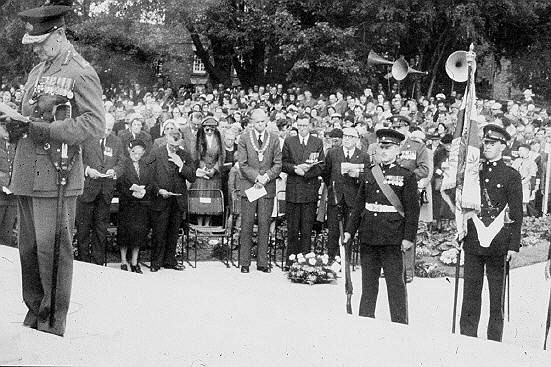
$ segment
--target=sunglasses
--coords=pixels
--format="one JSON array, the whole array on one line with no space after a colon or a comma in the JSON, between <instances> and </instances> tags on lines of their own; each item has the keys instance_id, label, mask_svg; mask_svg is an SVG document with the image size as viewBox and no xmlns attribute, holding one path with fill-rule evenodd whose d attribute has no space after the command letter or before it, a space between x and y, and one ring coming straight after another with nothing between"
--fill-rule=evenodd
<instances>
[{"instance_id":1,"label":"sunglasses","mask_svg":"<svg viewBox=\"0 0 551 367\"><path fill-rule=\"evenodd\" d=\"M209 127L205 127L204 130L206 132L214 132L214 128Z\"/></svg>"}]
</instances>

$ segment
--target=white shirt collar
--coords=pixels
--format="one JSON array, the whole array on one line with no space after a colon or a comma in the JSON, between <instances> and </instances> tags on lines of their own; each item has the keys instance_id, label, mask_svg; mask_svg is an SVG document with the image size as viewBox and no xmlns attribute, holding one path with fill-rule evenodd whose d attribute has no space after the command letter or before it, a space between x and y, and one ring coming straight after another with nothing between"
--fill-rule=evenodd
<instances>
[{"instance_id":1,"label":"white shirt collar","mask_svg":"<svg viewBox=\"0 0 551 367\"><path fill-rule=\"evenodd\" d=\"M352 157L355 151L355 147L353 147L350 149L348 149L343 146L343 151L346 157L347 153L350 157Z\"/></svg>"},{"instance_id":2,"label":"white shirt collar","mask_svg":"<svg viewBox=\"0 0 551 367\"><path fill-rule=\"evenodd\" d=\"M299 138L299 141L302 145L303 141L305 145L307 145L310 134L309 134L304 137L303 137L299 135L298 134Z\"/></svg>"},{"instance_id":3,"label":"white shirt collar","mask_svg":"<svg viewBox=\"0 0 551 367\"><path fill-rule=\"evenodd\" d=\"M253 127L253 130L255 134L256 139L258 140L259 137L261 137L263 142L264 142L265 134L266 131L265 130L261 133L260 133L255 129Z\"/></svg>"}]
</instances>

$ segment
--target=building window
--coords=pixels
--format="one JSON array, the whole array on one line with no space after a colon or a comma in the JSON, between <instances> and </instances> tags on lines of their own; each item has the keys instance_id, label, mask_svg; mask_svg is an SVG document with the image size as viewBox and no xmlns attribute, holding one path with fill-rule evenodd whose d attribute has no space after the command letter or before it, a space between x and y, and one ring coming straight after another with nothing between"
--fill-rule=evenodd
<instances>
[{"instance_id":1,"label":"building window","mask_svg":"<svg viewBox=\"0 0 551 367\"><path fill-rule=\"evenodd\" d=\"M193 73L200 74L202 74L206 73L205 67L203 63L199 57L195 54L194 53L193 64Z\"/></svg>"}]
</instances>

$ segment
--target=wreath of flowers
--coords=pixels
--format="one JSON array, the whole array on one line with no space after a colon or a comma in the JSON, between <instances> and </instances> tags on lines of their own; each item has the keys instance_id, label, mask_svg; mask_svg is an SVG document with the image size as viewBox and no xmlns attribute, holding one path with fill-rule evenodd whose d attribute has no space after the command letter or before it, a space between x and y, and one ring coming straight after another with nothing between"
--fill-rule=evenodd
<instances>
[{"instance_id":1,"label":"wreath of flowers","mask_svg":"<svg viewBox=\"0 0 551 367\"><path fill-rule=\"evenodd\" d=\"M334 281L337 277L337 273L340 269L340 259L337 255L334 262L330 265L328 255L317 255L312 252L305 255L301 253L297 255L291 254L288 259L293 262L288 273L288 277L292 282L312 284L328 283Z\"/></svg>"}]
</instances>

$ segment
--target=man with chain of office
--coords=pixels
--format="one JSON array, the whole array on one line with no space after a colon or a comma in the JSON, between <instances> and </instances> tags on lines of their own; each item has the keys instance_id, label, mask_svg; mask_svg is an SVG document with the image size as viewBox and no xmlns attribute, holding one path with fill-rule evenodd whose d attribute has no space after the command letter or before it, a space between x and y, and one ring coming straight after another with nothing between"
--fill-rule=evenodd
<instances>
[{"instance_id":1,"label":"man with chain of office","mask_svg":"<svg viewBox=\"0 0 551 367\"><path fill-rule=\"evenodd\" d=\"M72 1L48 1L42 6L19 13L20 18L29 24L21 43L31 45L40 62L30 73L25 86L21 115L2 108L0 118L6 122L11 142L17 142L12 178L9 189L17 196L20 230L18 241L21 261L23 298L28 310L22 325L60 336L64 335L71 294L73 265L72 234L77 196L82 193L84 178L80 146L86 139L100 139L105 127L101 85L95 70L75 50L65 35L65 15L73 10Z\"/></svg>"}]
</instances>

